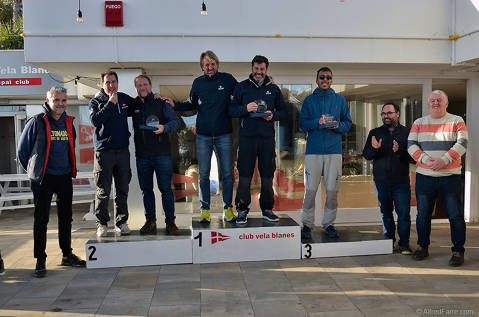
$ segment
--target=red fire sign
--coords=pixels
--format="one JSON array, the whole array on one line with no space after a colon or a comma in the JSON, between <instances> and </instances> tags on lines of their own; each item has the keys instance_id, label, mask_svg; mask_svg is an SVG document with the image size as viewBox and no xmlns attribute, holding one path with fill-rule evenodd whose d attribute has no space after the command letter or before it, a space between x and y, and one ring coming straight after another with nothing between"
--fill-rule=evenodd
<instances>
[{"instance_id":1,"label":"red fire sign","mask_svg":"<svg viewBox=\"0 0 479 317\"><path fill-rule=\"evenodd\" d=\"M108 27L119 27L123 26L123 2L121 1L105 1L105 25Z\"/></svg>"}]
</instances>

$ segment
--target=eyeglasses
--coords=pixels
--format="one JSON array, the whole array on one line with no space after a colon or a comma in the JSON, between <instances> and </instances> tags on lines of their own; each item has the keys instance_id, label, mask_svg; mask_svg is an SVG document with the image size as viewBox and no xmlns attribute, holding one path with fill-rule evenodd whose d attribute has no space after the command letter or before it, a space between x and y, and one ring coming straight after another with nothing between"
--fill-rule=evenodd
<instances>
[{"instance_id":1,"label":"eyeglasses","mask_svg":"<svg viewBox=\"0 0 479 317\"><path fill-rule=\"evenodd\" d=\"M317 77L321 80L327 79L328 80L332 80L332 76L328 75L320 75Z\"/></svg>"},{"instance_id":2,"label":"eyeglasses","mask_svg":"<svg viewBox=\"0 0 479 317\"><path fill-rule=\"evenodd\" d=\"M398 112L393 112L389 111L391 112L381 112L381 116L389 116L394 114Z\"/></svg>"}]
</instances>

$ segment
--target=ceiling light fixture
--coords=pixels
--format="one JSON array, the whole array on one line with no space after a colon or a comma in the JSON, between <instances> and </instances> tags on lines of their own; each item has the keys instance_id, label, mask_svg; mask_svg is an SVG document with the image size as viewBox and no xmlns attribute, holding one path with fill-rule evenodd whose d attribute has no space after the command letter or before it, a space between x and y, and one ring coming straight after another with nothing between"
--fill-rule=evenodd
<instances>
[{"instance_id":1,"label":"ceiling light fixture","mask_svg":"<svg viewBox=\"0 0 479 317\"><path fill-rule=\"evenodd\" d=\"M201 15L205 16L207 15L207 11L205 2L203 0L201 7Z\"/></svg>"},{"instance_id":2,"label":"ceiling light fixture","mask_svg":"<svg viewBox=\"0 0 479 317\"><path fill-rule=\"evenodd\" d=\"M82 12L80 8L80 1L82 0L78 0L78 4L77 19L76 19L78 23L82 23L83 21Z\"/></svg>"}]
</instances>

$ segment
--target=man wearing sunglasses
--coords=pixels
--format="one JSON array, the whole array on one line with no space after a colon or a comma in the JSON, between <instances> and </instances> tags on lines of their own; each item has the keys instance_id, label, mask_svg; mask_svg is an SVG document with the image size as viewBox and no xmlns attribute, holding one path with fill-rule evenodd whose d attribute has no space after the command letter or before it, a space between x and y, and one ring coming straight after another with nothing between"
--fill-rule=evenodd
<instances>
[{"instance_id":1,"label":"man wearing sunglasses","mask_svg":"<svg viewBox=\"0 0 479 317\"><path fill-rule=\"evenodd\" d=\"M398 246L397 250L404 255L410 255L412 252L409 246L410 228L411 223L410 216L410 202L411 198L409 174L409 163L414 163L407 151L407 140L409 133L409 128L399 124L400 111L398 106L393 103L387 103L382 106L381 115L383 125L370 131L362 154L365 159L369 160L373 160L373 174L377 196L382 216L383 230L386 237L395 241L395 224L393 210L397 213L398 222L397 226L399 238Z\"/></svg>"},{"instance_id":2,"label":"man wearing sunglasses","mask_svg":"<svg viewBox=\"0 0 479 317\"><path fill-rule=\"evenodd\" d=\"M304 100L300 114L299 123L301 130L307 133L307 141L304 165L305 165L305 192L302 211L302 219L303 225L301 236L306 239L311 238L311 230L314 225L315 197L323 175L326 191L326 200L322 225L329 237L335 238L339 236L334 227L338 205L337 197L342 174L342 134L349 130L352 123L348 106L344 97L338 94L331 88L332 82L332 71L327 67L318 69L316 82L319 87Z\"/></svg>"}]
</instances>

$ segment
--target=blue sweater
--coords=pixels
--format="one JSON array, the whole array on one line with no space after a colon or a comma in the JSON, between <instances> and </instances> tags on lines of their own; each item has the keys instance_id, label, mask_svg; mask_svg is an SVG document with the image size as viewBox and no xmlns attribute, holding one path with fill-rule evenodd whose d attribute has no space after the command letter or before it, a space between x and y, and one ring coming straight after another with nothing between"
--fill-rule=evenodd
<instances>
[{"instance_id":1,"label":"blue sweater","mask_svg":"<svg viewBox=\"0 0 479 317\"><path fill-rule=\"evenodd\" d=\"M129 105L133 102L133 98L126 94L118 92L118 104L114 104L108 101L109 97L106 94L103 89L100 90L101 96L91 99L89 106L90 114L90 120L95 128L94 139L94 143L95 151L118 149L128 147L130 134L127 121L128 111Z\"/></svg>"},{"instance_id":2,"label":"blue sweater","mask_svg":"<svg viewBox=\"0 0 479 317\"><path fill-rule=\"evenodd\" d=\"M231 96L237 83L236 79L232 75L228 73L217 72L211 77L205 74L195 79L192 86L188 100L185 102L175 102L175 111L189 111L197 109L198 113L196 121L196 128L197 134L209 136L218 136L232 133L232 126L231 119L228 114L228 110L230 105Z\"/></svg>"},{"instance_id":3,"label":"blue sweater","mask_svg":"<svg viewBox=\"0 0 479 317\"><path fill-rule=\"evenodd\" d=\"M304 100L299 119L300 129L307 133L307 137L306 154L342 154L342 133L348 132L352 124L349 108L344 97L338 94L331 88L325 91L316 88L313 93ZM334 116L334 120L338 123L337 129L329 129L323 125L319 125L319 120L323 114L327 114Z\"/></svg>"},{"instance_id":4,"label":"blue sweater","mask_svg":"<svg viewBox=\"0 0 479 317\"><path fill-rule=\"evenodd\" d=\"M258 85L251 75L249 78L239 83L235 89L229 113L231 117L236 117L240 118L240 126L239 135L245 137L251 136L268 137L274 137L275 133L274 126L274 121L285 120L287 113L286 106L281 92L278 86L272 83L271 79L267 75L262 85ZM268 121L260 117L253 118L247 110L247 104L259 100L264 100L268 110L272 111L273 116L272 120Z\"/></svg>"}]
</instances>

